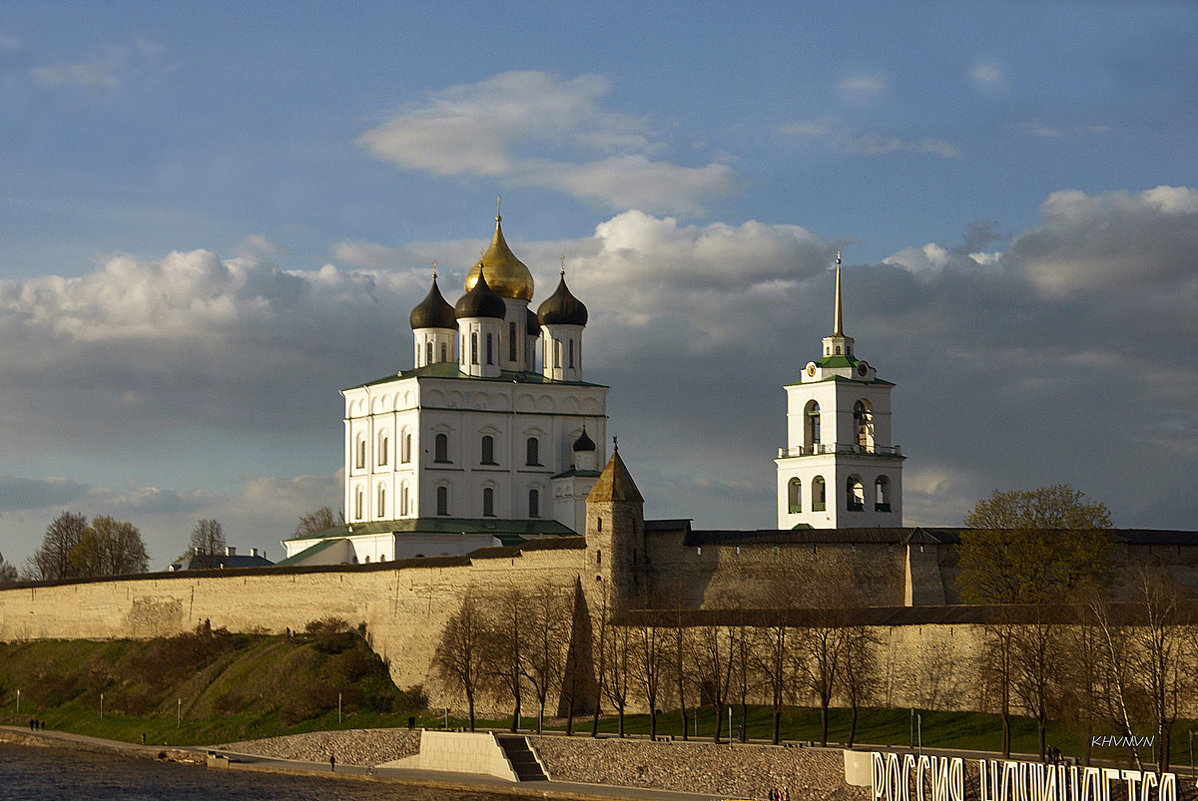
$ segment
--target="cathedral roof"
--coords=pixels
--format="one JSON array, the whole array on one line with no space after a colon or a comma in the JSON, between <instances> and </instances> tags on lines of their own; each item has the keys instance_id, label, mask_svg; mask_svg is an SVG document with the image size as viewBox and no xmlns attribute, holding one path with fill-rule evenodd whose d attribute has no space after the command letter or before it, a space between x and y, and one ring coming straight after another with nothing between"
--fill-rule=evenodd
<instances>
[{"instance_id":1,"label":"cathedral roof","mask_svg":"<svg viewBox=\"0 0 1198 801\"><path fill-rule=\"evenodd\" d=\"M456 321L453 307L444 299L438 288L436 277L434 273L432 285L428 294L410 313L410 325L413 330L428 328L456 329Z\"/></svg>"},{"instance_id":2,"label":"cathedral roof","mask_svg":"<svg viewBox=\"0 0 1198 801\"><path fill-rule=\"evenodd\" d=\"M558 286L552 295L541 304L537 314L539 322L543 325L559 324L585 326L588 319L588 313L585 305L572 295L566 284L563 270Z\"/></svg>"},{"instance_id":3,"label":"cathedral roof","mask_svg":"<svg viewBox=\"0 0 1198 801\"><path fill-rule=\"evenodd\" d=\"M527 300L531 300L533 296L534 284L530 271L512 252L504 239L501 227L501 215L497 214L495 232L490 246L480 259L468 272L465 281L465 290L470 293L483 275L493 291L502 297Z\"/></svg>"},{"instance_id":4,"label":"cathedral roof","mask_svg":"<svg viewBox=\"0 0 1198 801\"><path fill-rule=\"evenodd\" d=\"M504 318L506 313L506 307L501 297L491 289L485 275L480 275L468 292L460 298L454 308L455 319L470 318Z\"/></svg>"},{"instance_id":5,"label":"cathedral roof","mask_svg":"<svg viewBox=\"0 0 1198 801\"><path fill-rule=\"evenodd\" d=\"M596 449L596 445L587 433L584 425L583 431L573 444L571 449L575 452L586 451L594 452Z\"/></svg>"},{"instance_id":6,"label":"cathedral roof","mask_svg":"<svg viewBox=\"0 0 1198 801\"><path fill-rule=\"evenodd\" d=\"M633 501L643 503L643 498L635 484L629 471L618 454L618 449L614 449L612 456L600 475L587 498L587 502L602 501Z\"/></svg>"}]
</instances>

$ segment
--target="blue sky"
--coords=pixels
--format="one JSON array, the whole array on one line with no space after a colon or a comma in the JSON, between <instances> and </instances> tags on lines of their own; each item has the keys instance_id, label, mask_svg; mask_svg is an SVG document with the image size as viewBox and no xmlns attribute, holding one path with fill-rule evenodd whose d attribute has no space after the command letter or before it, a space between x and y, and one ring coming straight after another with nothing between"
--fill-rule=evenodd
<instances>
[{"instance_id":1,"label":"blue sky","mask_svg":"<svg viewBox=\"0 0 1198 801\"><path fill-rule=\"evenodd\" d=\"M451 287L491 233L495 195L502 194L507 239L537 277L539 303L564 252L572 288L589 305L588 377L610 384L610 421L654 517L692 516L700 527L772 526L774 450L784 444L784 392L828 331L834 251L845 252L846 328L882 376L896 382L894 432L906 455L906 522L950 525L990 490L1067 481L1109 505L1119 526L1197 528L1195 399L1198 302L1198 52L1198 7L1184 3L1011 3L599 4L0 4L0 335L0 554L20 565L62 508L123 516L143 527L156 567L180 552L197 517L221 519L231 542L275 551L301 511L340 499L340 389L410 365L407 312L423 296L434 257Z\"/></svg>"}]
</instances>

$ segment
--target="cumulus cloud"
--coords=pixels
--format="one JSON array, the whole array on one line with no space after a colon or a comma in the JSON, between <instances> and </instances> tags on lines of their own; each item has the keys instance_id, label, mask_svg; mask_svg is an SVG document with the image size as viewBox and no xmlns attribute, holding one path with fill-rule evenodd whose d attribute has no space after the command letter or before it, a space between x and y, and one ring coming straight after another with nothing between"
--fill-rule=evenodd
<instances>
[{"instance_id":1,"label":"cumulus cloud","mask_svg":"<svg viewBox=\"0 0 1198 801\"><path fill-rule=\"evenodd\" d=\"M699 166L682 166L659 158L669 148L653 138L646 120L606 109L602 102L611 89L603 76L587 75L565 80L537 71L506 72L476 84L454 86L432 94L424 105L402 110L397 116L363 134L358 142L378 158L409 168L441 175L477 175L502 177L508 184L552 189L611 208L635 207L652 212L698 213L708 200L737 190L741 183L733 168L717 161Z\"/></svg>"},{"instance_id":2,"label":"cumulus cloud","mask_svg":"<svg viewBox=\"0 0 1198 801\"><path fill-rule=\"evenodd\" d=\"M905 139L894 136L875 133L856 133L840 121L830 118L823 118L814 120L795 122L782 126L779 130L783 135L796 136L819 142L834 152L870 155L882 155L898 153L927 153L944 158L959 159L962 155L957 146L946 140L934 137L925 137L917 139Z\"/></svg>"},{"instance_id":3,"label":"cumulus cloud","mask_svg":"<svg viewBox=\"0 0 1198 801\"><path fill-rule=\"evenodd\" d=\"M130 45L108 45L103 52L87 61L31 68L30 73L35 83L46 88L80 88L99 93L107 93L117 90L131 78L158 66L163 50L160 44L147 40L139 40Z\"/></svg>"}]
</instances>

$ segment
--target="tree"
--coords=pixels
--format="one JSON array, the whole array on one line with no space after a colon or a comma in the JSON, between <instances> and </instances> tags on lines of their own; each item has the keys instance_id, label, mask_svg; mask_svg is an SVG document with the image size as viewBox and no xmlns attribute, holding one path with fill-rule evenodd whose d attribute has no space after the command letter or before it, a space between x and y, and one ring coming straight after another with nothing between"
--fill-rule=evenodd
<instances>
[{"instance_id":1,"label":"tree","mask_svg":"<svg viewBox=\"0 0 1198 801\"><path fill-rule=\"evenodd\" d=\"M562 591L548 584L544 584L531 596L528 608L528 646L525 651L522 667L523 675L528 681L538 702L538 735L542 733L544 713L548 698L556 689L560 688L564 670L564 659L570 636L570 607Z\"/></svg>"},{"instance_id":2,"label":"tree","mask_svg":"<svg viewBox=\"0 0 1198 801\"><path fill-rule=\"evenodd\" d=\"M657 706L661 685L665 645L663 633L654 625L642 625L632 629L633 651L632 668L634 676L642 692L642 696L650 709L650 737L655 740L657 732Z\"/></svg>"},{"instance_id":3,"label":"tree","mask_svg":"<svg viewBox=\"0 0 1198 801\"><path fill-rule=\"evenodd\" d=\"M13 583L18 580L18 571L15 566L5 561L2 554L0 554L0 586Z\"/></svg>"},{"instance_id":4,"label":"tree","mask_svg":"<svg viewBox=\"0 0 1198 801\"><path fill-rule=\"evenodd\" d=\"M467 595L458 610L449 620L434 658L435 668L444 682L460 692L466 698L471 731L475 731L475 698L486 665L484 618L472 595Z\"/></svg>"},{"instance_id":5,"label":"tree","mask_svg":"<svg viewBox=\"0 0 1198 801\"><path fill-rule=\"evenodd\" d=\"M213 567L217 561L213 558L222 553L226 547L226 542L221 524L215 520L207 519L200 519L192 530L189 544L192 551L198 558L199 564L205 567Z\"/></svg>"},{"instance_id":6,"label":"tree","mask_svg":"<svg viewBox=\"0 0 1198 801\"><path fill-rule=\"evenodd\" d=\"M29 557L27 570L30 578L34 580L59 580L74 577L71 556L87 527L87 518L83 514L64 511L49 524L41 546Z\"/></svg>"},{"instance_id":7,"label":"tree","mask_svg":"<svg viewBox=\"0 0 1198 801\"><path fill-rule=\"evenodd\" d=\"M80 577L118 576L147 572L149 559L140 532L131 522L119 521L109 516L96 517L83 532L70 557L73 574Z\"/></svg>"},{"instance_id":8,"label":"tree","mask_svg":"<svg viewBox=\"0 0 1198 801\"><path fill-rule=\"evenodd\" d=\"M484 678L497 694L506 692L513 702L511 732L517 732L520 721L524 685L523 668L529 636L528 611L528 598L520 588L512 588L501 595L492 607L488 617L484 644L488 669Z\"/></svg>"},{"instance_id":9,"label":"tree","mask_svg":"<svg viewBox=\"0 0 1198 801\"><path fill-rule=\"evenodd\" d=\"M329 529L345 523L344 514L340 512L334 512L332 508L326 505L307 513L300 515L298 524L295 530L295 536L300 537Z\"/></svg>"},{"instance_id":10,"label":"tree","mask_svg":"<svg viewBox=\"0 0 1198 801\"><path fill-rule=\"evenodd\" d=\"M845 629L844 653L842 680L851 711L850 728L846 747L853 748L858 720L859 705L871 701L877 679L878 667L876 650L879 645L878 637L866 625L856 624Z\"/></svg>"}]
</instances>

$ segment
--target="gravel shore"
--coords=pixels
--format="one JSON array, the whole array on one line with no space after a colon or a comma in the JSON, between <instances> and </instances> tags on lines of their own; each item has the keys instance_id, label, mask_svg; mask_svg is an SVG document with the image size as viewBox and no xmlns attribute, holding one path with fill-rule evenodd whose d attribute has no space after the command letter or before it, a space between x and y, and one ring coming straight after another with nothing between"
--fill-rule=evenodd
<instances>
[{"instance_id":1,"label":"gravel shore","mask_svg":"<svg viewBox=\"0 0 1198 801\"><path fill-rule=\"evenodd\" d=\"M358 729L354 730L316 732L221 744L216 749L280 759L313 762L327 762L332 752L340 764L371 766L414 755L419 752L420 732L403 729Z\"/></svg>"}]
</instances>

